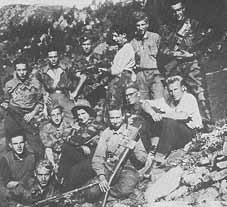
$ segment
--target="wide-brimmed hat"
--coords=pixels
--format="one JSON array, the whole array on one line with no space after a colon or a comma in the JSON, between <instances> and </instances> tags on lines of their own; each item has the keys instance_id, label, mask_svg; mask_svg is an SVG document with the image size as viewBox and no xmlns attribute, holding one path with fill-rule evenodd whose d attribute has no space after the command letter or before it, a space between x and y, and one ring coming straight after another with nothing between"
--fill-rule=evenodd
<instances>
[{"instance_id":1,"label":"wide-brimmed hat","mask_svg":"<svg viewBox=\"0 0 227 207\"><path fill-rule=\"evenodd\" d=\"M92 108L89 102L90 101L88 101L85 99L78 99L71 111L74 117L77 117L77 110L82 109L83 109L88 113L89 113L90 116L95 117L96 117L96 112Z\"/></svg>"}]
</instances>

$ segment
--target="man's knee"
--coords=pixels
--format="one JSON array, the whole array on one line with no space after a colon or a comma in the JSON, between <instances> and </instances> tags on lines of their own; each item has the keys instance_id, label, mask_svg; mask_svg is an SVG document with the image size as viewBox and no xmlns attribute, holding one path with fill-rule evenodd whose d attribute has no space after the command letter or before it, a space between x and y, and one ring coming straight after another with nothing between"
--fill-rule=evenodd
<instances>
[{"instance_id":1,"label":"man's knee","mask_svg":"<svg viewBox=\"0 0 227 207\"><path fill-rule=\"evenodd\" d=\"M110 192L113 197L122 198L124 198L128 196L132 193L133 193L135 188L139 181L139 177L138 173L134 170L128 169L126 169L122 171L120 176L119 179L116 184L112 187Z\"/></svg>"}]
</instances>

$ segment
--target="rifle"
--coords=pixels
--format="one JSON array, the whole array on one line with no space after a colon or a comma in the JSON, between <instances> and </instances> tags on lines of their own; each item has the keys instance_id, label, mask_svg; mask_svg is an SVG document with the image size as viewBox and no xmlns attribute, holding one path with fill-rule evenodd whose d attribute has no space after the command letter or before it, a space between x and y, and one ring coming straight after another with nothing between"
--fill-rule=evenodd
<instances>
[{"instance_id":1,"label":"rifle","mask_svg":"<svg viewBox=\"0 0 227 207\"><path fill-rule=\"evenodd\" d=\"M96 183L92 183L88 185L78 188L72 190L58 195L53 196L43 200L38 201L33 204L32 203L32 207L42 207L49 204L54 202L58 202L59 200L66 199L70 196L73 196L71 195L87 189L99 184L98 182L94 182Z\"/></svg>"},{"instance_id":2,"label":"rifle","mask_svg":"<svg viewBox=\"0 0 227 207\"><path fill-rule=\"evenodd\" d=\"M130 151L130 150L134 148L136 144L140 137L141 136L136 136L138 135L140 130L142 126L143 125L140 125L137 130L136 130L132 136L132 139L129 141L134 141L130 143L129 146L126 147L122 153L118 162L114 168L113 172L110 177L108 181L109 186L110 186L118 171L122 165L124 162L125 164L126 158L127 158ZM109 190L105 192L105 194L104 199L102 203L102 207L105 207L106 205L107 200L109 195Z\"/></svg>"}]
</instances>

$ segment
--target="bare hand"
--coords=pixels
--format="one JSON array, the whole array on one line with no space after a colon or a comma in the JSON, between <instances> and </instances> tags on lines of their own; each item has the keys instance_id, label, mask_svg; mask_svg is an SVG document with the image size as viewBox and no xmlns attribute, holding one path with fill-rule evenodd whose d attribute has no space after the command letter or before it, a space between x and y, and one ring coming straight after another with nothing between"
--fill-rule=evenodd
<instances>
[{"instance_id":1,"label":"bare hand","mask_svg":"<svg viewBox=\"0 0 227 207\"><path fill-rule=\"evenodd\" d=\"M155 113L151 114L152 119L156 122L161 121L163 119L163 115L158 113Z\"/></svg>"},{"instance_id":2,"label":"bare hand","mask_svg":"<svg viewBox=\"0 0 227 207\"><path fill-rule=\"evenodd\" d=\"M20 183L18 181L10 181L9 183L8 181L7 188L12 189L10 188L14 188Z\"/></svg>"},{"instance_id":3,"label":"bare hand","mask_svg":"<svg viewBox=\"0 0 227 207\"><path fill-rule=\"evenodd\" d=\"M30 113L25 114L24 119L26 122L30 122L34 117L34 113L32 112Z\"/></svg>"},{"instance_id":4,"label":"bare hand","mask_svg":"<svg viewBox=\"0 0 227 207\"><path fill-rule=\"evenodd\" d=\"M73 129L78 130L80 129L79 123L76 121L72 123L71 126Z\"/></svg>"},{"instance_id":5,"label":"bare hand","mask_svg":"<svg viewBox=\"0 0 227 207\"><path fill-rule=\"evenodd\" d=\"M1 102L1 107L4 107L2 108L7 109L9 104L4 102L2 104Z\"/></svg>"},{"instance_id":6,"label":"bare hand","mask_svg":"<svg viewBox=\"0 0 227 207\"><path fill-rule=\"evenodd\" d=\"M89 147L87 146L81 146L81 148L82 148L85 155L90 155L91 153L91 151Z\"/></svg>"},{"instance_id":7,"label":"bare hand","mask_svg":"<svg viewBox=\"0 0 227 207\"><path fill-rule=\"evenodd\" d=\"M175 51L173 52L173 56L177 57L179 59L192 57L193 55L193 54L188 52L184 50L179 50L181 51Z\"/></svg>"},{"instance_id":8,"label":"bare hand","mask_svg":"<svg viewBox=\"0 0 227 207\"><path fill-rule=\"evenodd\" d=\"M102 192L106 192L109 191L110 187L104 175L101 175L99 179L100 179L99 185L100 189Z\"/></svg>"},{"instance_id":9,"label":"bare hand","mask_svg":"<svg viewBox=\"0 0 227 207\"><path fill-rule=\"evenodd\" d=\"M46 94L43 96L44 102L44 103L49 104L53 103L52 102L52 100L50 96L48 95L50 94Z\"/></svg>"}]
</instances>

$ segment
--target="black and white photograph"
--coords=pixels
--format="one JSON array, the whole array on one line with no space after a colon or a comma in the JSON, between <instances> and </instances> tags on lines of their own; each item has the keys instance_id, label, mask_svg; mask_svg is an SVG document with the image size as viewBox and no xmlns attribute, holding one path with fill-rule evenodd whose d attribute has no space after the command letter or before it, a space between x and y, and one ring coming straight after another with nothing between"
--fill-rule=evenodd
<instances>
[{"instance_id":1,"label":"black and white photograph","mask_svg":"<svg viewBox=\"0 0 227 207\"><path fill-rule=\"evenodd\" d=\"M227 0L38 0L0 0L0 207L223 207L227 206Z\"/></svg>"}]
</instances>

